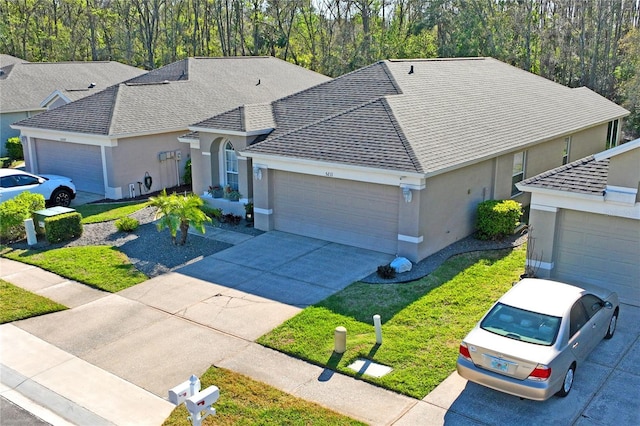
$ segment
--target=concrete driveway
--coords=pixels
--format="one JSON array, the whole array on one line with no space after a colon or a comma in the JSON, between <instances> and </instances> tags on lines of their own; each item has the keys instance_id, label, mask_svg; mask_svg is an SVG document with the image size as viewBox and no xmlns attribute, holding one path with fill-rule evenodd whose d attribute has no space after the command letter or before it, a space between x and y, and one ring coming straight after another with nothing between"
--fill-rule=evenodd
<instances>
[{"instance_id":1,"label":"concrete driveway","mask_svg":"<svg viewBox=\"0 0 640 426\"><path fill-rule=\"evenodd\" d=\"M78 284L82 293L92 292L84 298L74 293L73 299L87 301L71 305L73 309L16 322L16 326L92 364L112 373L161 397L165 397L168 389L185 380L192 374L200 375L212 364L216 365L248 349L251 342L299 312L303 307L321 300L374 271L378 265L388 263L394 256L280 232L268 232L175 271L157 277L115 294L101 293ZM38 282L52 289L42 292L50 296L60 295L69 283L55 275L24 265L17 266L31 269L11 276L14 281Z\"/></svg>"},{"instance_id":2,"label":"concrete driveway","mask_svg":"<svg viewBox=\"0 0 640 426\"><path fill-rule=\"evenodd\" d=\"M578 366L572 391L566 398L553 397L545 402L524 400L471 383L454 373L394 424L398 426L422 424L479 425L626 425L640 425L640 374L638 368L640 364L640 307L621 305L618 328L613 338L600 343L583 364Z\"/></svg>"}]
</instances>

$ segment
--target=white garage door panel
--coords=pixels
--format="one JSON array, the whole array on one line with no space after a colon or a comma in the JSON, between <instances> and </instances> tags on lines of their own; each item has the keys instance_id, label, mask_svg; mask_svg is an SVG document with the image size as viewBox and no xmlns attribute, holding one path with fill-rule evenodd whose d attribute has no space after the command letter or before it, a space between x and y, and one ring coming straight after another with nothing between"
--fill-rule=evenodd
<instances>
[{"instance_id":1,"label":"white garage door panel","mask_svg":"<svg viewBox=\"0 0 640 426\"><path fill-rule=\"evenodd\" d=\"M274 194L274 220L276 229L350 245L391 253L397 252L397 239L398 189L392 187L278 171L275 175Z\"/></svg>"},{"instance_id":2,"label":"white garage door panel","mask_svg":"<svg viewBox=\"0 0 640 426\"><path fill-rule=\"evenodd\" d=\"M561 211L556 247L557 247L554 277L569 282L586 282L608 287L616 291L624 302L640 305L640 224L637 220L620 218L567 210Z\"/></svg>"},{"instance_id":3,"label":"white garage door panel","mask_svg":"<svg viewBox=\"0 0 640 426\"><path fill-rule=\"evenodd\" d=\"M78 190L96 193L100 194L104 194L104 189L101 152L99 146L87 145L54 141L46 141L38 140L35 145L38 164L38 172L41 174L56 174L71 177Z\"/></svg>"}]
</instances>

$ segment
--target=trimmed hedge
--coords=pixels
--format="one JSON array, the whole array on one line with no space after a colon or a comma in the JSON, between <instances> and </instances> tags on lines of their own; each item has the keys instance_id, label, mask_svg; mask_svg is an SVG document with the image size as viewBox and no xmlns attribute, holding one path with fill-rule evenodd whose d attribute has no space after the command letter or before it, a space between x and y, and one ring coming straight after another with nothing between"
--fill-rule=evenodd
<instances>
[{"instance_id":1,"label":"trimmed hedge","mask_svg":"<svg viewBox=\"0 0 640 426\"><path fill-rule=\"evenodd\" d=\"M512 234L519 223L523 213L521 203L511 200L488 200L479 204L477 210L477 220L476 224L477 232L477 238L483 240L496 240L501 239L508 235Z\"/></svg>"},{"instance_id":2,"label":"trimmed hedge","mask_svg":"<svg viewBox=\"0 0 640 426\"><path fill-rule=\"evenodd\" d=\"M6 140L5 146L7 149L7 154L11 160L24 160L23 148L20 137L13 137Z\"/></svg>"},{"instance_id":3,"label":"trimmed hedge","mask_svg":"<svg viewBox=\"0 0 640 426\"><path fill-rule=\"evenodd\" d=\"M45 235L47 240L51 243L55 243L68 240L82 235L83 229L81 222L82 220L82 216L78 211L45 218Z\"/></svg>"}]
</instances>

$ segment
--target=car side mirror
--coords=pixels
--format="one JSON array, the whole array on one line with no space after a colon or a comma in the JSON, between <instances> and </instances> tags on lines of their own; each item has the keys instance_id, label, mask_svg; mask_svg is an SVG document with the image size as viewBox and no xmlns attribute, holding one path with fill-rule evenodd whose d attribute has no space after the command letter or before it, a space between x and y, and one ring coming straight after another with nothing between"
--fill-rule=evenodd
<instances>
[{"instance_id":1,"label":"car side mirror","mask_svg":"<svg viewBox=\"0 0 640 426\"><path fill-rule=\"evenodd\" d=\"M47 180L41 177L38 178L38 183L41 184L45 183L46 181Z\"/></svg>"},{"instance_id":2,"label":"car side mirror","mask_svg":"<svg viewBox=\"0 0 640 426\"><path fill-rule=\"evenodd\" d=\"M604 307L607 309L612 309L613 307L612 303L608 301L604 303Z\"/></svg>"}]
</instances>

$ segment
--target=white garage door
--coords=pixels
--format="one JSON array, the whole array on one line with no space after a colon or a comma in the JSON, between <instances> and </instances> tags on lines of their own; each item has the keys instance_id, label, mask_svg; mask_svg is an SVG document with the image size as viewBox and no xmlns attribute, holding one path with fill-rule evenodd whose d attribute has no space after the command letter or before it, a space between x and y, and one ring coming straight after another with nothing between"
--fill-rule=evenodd
<instances>
[{"instance_id":1,"label":"white garage door","mask_svg":"<svg viewBox=\"0 0 640 426\"><path fill-rule=\"evenodd\" d=\"M400 191L395 187L278 171L276 171L274 183L274 223L276 229L297 234L388 253L397 253L398 217L398 199Z\"/></svg>"},{"instance_id":2,"label":"white garage door","mask_svg":"<svg viewBox=\"0 0 640 426\"><path fill-rule=\"evenodd\" d=\"M556 245L557 249L555 272L554 276L560 280L591 283L610 288L617 292L623 302L640 306L640 221L636 220L567 210L563 210L560 215Z\"/></svg>"},{"instance_id":3,"label":"white garage door","mask_svg":"<svg viewBox=\"0 0 640 426\"><path fill-rule=\"evenodd\" d=\"M104 194L104 187L100 147L96 146L62 142L38 140L35 145L38 164L38 172L41 174L56 174L71 177L78 190L100 194Z\"/></svg>"}]
</instances>

